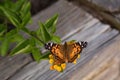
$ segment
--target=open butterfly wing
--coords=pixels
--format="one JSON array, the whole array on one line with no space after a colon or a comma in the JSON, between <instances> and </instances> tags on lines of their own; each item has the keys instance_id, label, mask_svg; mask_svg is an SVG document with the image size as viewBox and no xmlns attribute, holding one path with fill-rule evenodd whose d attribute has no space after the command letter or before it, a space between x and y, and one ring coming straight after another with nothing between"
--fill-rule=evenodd
<instances>
[{"instance_id":1,"label":"open butterfly wing","mask_svg":"<svg viewBox=\"0 0 120 80\"><path fill-rule=\"evenodd\" d=\"M65 62L64 58L65 58L64 54L65 54L64 50L64 46L59 44L53 44L51 50L52 55L53 54L56 65L58 61L58 63L64 63Z\"/></svg>"},{"instance_id":2,"label":"open butterfly wing","mask_svg":"<svg viewBox=\"0 0 120 80\"><path fill-rule=\"evenodd\" d=\"M78 55L78 53L79 55L82 50L82 48L78 42L75 43L67 44L67 52L66 50L68 62L72 63L76 58L77 60Z\"/></svg>"}]
</instances>

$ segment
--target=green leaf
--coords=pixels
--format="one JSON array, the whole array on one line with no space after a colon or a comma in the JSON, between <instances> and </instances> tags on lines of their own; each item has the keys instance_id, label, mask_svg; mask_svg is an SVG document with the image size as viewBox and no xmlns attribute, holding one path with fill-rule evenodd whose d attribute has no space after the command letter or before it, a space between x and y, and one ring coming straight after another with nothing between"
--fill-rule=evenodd
<instances>
[{"instance_id":1,"label":"green leaf","mask_svg":"<svg viewBox=\"0 0 120 80\"><path fill-rule=\"evenodd\" d=\"M48 29L50 33L55 33L56 29L56 25L58 18L58 14L55 15L51 18L45 22L45 27L47 27L47 29Z\"/></svg>"},{"instance_id":2,"label":"green leaf","mask_svg":"<svg viewBox=\"0 0 120 80\"><path fill-rule=\"evenodd\" d=\"M22 8L25 2L29 0L18 0L14 5L15 11L21 11Z\"/></svg>"},{"instance_id":3,"label":"green leaf","mask_svg":"<svg viewBox=\"0 0 120 80\"><path fill-rule=\"evenodd\" d=\"M28 15L27 13L23 19L22 26L23 27L25 27L28 23L32 22L31 18L31 14L29 12Z\"/></svg>"},{"instance_id":4,"label":"green leaf","mask_svg":"<svg viewBox=\"0 0 120 80\"><path fill-rule=\"evenodd\" d=\"M4 39L5 38L0 36L0 45L1 47L1 43Z\"/></svg>"},{"instance_id":5,"label":"green leaf","mask_svg":"<svg viewBox=\"0 0 120 80\"><path fill-rule=\"evenodd\" d=\"M17 32L18 34L17 29L12 29L11 31L7 32L6 37L9 38L16 34Z\"/></svg>"},{"instance_id":6,"label":"green leaf","mask_svg":"<svg viewBox=\"0 0 120 80\"><path fill-rule=\"evenodd\" d=\"M4 4L3 2L4 6L4 7L8 8L12 8L13 4L14 4L13 1L9 0L4 0Z\"/></svg>"},{"instance_id":7,"label":"green leaf","mask_svg":"<svg viewBox=\"0 0 120 80\"><path fill-rule=\"evenodd\" d=\"M4 18L6 18L2 10L0 8L0 20L2 21L3 20L4 22Z\"/></svg>"},{"instance_id":8,"label":"green leaf","mask_svg":"<svg viewBox=\"0 0 120 80\"><path fill-rule=\"evenodd\" d=\"M29 34L31 33L30 30L25 27L20 28L25 32Z\"/></svg>"},{"instance_id":9,"label":"green leaf","mask_svg":"<svg viewBox=\"0 0 120 80\"><path fill-rule=\"evenodd\" d=\"M52 35L52 40L51 41L55 42L60 43L61 41L60 37L55 35Z\"/></svg>"},{"instance_id":10,"label":"green leaf","mask_svg":"<svg viewBox=\"0 0 120 80\"><path fill-rule=\"evenodd\" d=\"M31 8L30 2L26 1L26 3L25 1L21 9L21 10L24 15L23 17L25 17L29 12L30 14L30 6Z\"/></svg>"},{"instance_id":11,"label":"green leaf","mask_svg":"<svg viewBox=\"0 0 120 80\"><path fill-rule=\"evenodd\" d=\"M34 38L36 43L39 48L43 47L44 45L42 42L35 38Z\"/></svg>"},{"instance_id":12,"label":"green leaf","mask_svg":"<svg viewBox=\"0 0 120 80\"><path fill-rule=\"evenodd\" d=\"M22 41L11 51L10 55L14 55L22 53L27 53L31 51L31 47L29 43L29 40L27 39Z\"/></svg>"},{"instance_id":13,"label":"green leaf","mask_svg":"<svg viewBox=\"0 0 120 80\"><path fill-rule=\"evenodd\" d=\"M38 63L40 61L41 53L39 49L35 47L33 47L32 50L32 55L35 61L36 60Z\"/></svg>"},{"instance_id":14,"label":"green leaf","mask_svg":"<svg viewBox=\"0 0 120 80\"><path fill-rule=\"evenodd\" d=\"M38 41L40 40L34 37L32 37L33 41L31 42L35 44L33 45L37 44L35 45L40 48L43 47L44 44L40 41Z\"/></svg>"},{"instance_id":15,"label":"green leaf","mask_svg":"<svg viewBox=\"0 0 120 80\"><path fill-rule=\"evenodd\" d=\"M11 21L14 26L18 27L22 21L18 14L16 13L18 12L14 12L11 10L2 6L0 6L0 8L8 19Z\"/></svg>"},{"instance_id":16,"label":"green leaf","mask_svg":"<svg viewBox=\"0 0 120 80\"><path fill-rule=\"evenodd\" d=\"M23 21L22 23L22 27L25 27L27 23L28 23L32 22L31 18L30 7L31 7L30 2L26 1L24 1L24 3L21 8L20 13L21 11L21 17Z\"/></svg>"},{"instance_id":17,"label":"green leaf","mask_svg":"<svg viewBox=\"0 0 120 80\"><path fill-rule=\"evenodd\" d=\"M34 38L31 38L30 41L30 43L32 51L32 55L35 61L36 60L38 63L40 61L41 53L39 49L38 47L37 49L36 43Z\"/></svg>"},{"instance_id":18,"label":"green leaf","mask_svg":"<svg viewBox=\"0 0 120 80\"><path fill-rule=\"evenodd\" d=\"M2 43L1 47L0 45L1 49L0 53L1 52L0 54L3 56L5 56L7 54L9 47L9 39L8 38L4 38L2 42Z\"/></svg>"},{"instance_id":19,"label":"green leaf","mask_svg":"<svg viewBox=\"0 0 120 80\"><path fill-rule=\"evenodd\" d=\"M12 29L12 30L8 32L5 34L5 38L9 39L9 42L13 42L18 41L19 42L25 38L21 37L23 36L21 35L17 32L17 29Z\"/></svg>"},{"instance_id":20,"label":"green leaf","mask_svg":"<svg viewBox=\"0 0 120 80\"><path fill-rule=\"evenodd\" d=\"M5 25L4 24L0 24L0 36L2 36L6 31L7 30Z\"/></svg>"},{"instance_id":21,"label":"green leaf","mask_svg":"<svg viewBox=\"0 0 120 80\"><path fill-rule=\"evenodd\" d=\"M43 24L39 22L40 29L39 29L40 31L40 35L38 35L42 37L41 38L45 43L51 40L51 37L49 33L44 25L45 24Z\"/></svg>"},{"instance_id":22,"label":"green leaf","mask_svg":"<svg viewBox=\"0 0 120 80\"><path fill-rule=\"evenodd\" d=\"M17 42L18 43L24 40L24 37L18 33L17 33L12 36L11 37L10 42Z\"/></svg>"},{"instance_id":23,"label":"green leaf","mask_svg":"<svg viewBox=\"0 0 120 80\"><path fill-rule=\"evenodd\" d=\"M32 36L29 42L31 46L36 46L36 43L34 38Z\"/></svg>"}]
</instances>

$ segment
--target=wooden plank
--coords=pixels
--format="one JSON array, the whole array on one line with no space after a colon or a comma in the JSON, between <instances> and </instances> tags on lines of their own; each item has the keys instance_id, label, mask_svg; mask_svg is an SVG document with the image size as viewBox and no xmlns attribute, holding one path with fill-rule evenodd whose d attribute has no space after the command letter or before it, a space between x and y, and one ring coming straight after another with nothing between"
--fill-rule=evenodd
<instances>
[{"instance_id":1,"label":"wooden plank","mask_svg":"<svg viewBox=\"0 0 120 80\"><path fill-rule=\"evenodd\" d=\"M111 0L92 0L93 3L97 3L96 4L105 8L108 10L113 11L119 10L120 5L118 4L120 4L120 0L113 0L115 1Z\"/></svg>"},{"instance_id":2,"label":"wooden plank","mask_svg":"<svg viewBox=\"0 0 120 80\"><path fill-rule=\"evenodd\" d=\"M91 16L86 13L82 10L76 7L71 4L70 5L67 1L61 0L59 1L48 8L44 10L37 15L33 17L33 23L32 25L28 25L28 28L32 30L35 30L38 26L37 22L40 20L40 21L44 21L48 18L55 14L56 13L60 14L59 19L58 23L59 22L57 26L58 26L57 33L55 34L57 34L61 37L65 36L64 35L61 31L58 31L64 28L64 30L69 37L68 33L69 34L73 29L74 28L75 28L75 32L79 26L77 26L78 24L77 25L78 21L80 26L81 25L87 22L89 22L88 25L92 25L96 22L97 22L99 21L95 19L93 20ZM0 79L5 80L11 77L15 74L22 68L24 67L32 61L31 57L29 55L25 55L21 54L22 55L18 55L13 57L0 57L0 66L3 66L1 67L0 68ZM75 27L71 28L65 28L66 26L70 26L70 25L73 20L76 20L72 23L74 24L73 26ZM34 63L30 63L34 65L35 62L32 62ZM24 34L22 34L26 37L28 37ZM80 14L78 14L76 13L80 12ZM91 21L91 22L88 21L92 20ZM66 22L69 21L69 23ZM70 19L72 20L69 20Z\"/></svg>"},{"instance_id":3,"label":"wooden plank","mask_svg":"<svg viewBox=\"0 0 120 80\"><path fill-rule=\"evenodd\" d=\"M24 68L21 71L11 78L9 79L12 80L24 80L22 79L27 80L27 79L30 80L52 80L61 79L63 76L63 80L66 80L67 77L66 76L74 71L79 67L86 63L88 61L93 57L95 53L90 53L96 49L96 50L100 50L98 48L102 46L104 44L109 40L111 39L119 33L115 30L111 30L109 26L108 25L104 25L99 23L90 28L88 28L78 31L79 32L69 38L65 40L69 40L72 39L73 36L73 39L77 39L78 41L80 40L84 40L88 41L89 44L86 50L82 52L84 53L80 60L76 61L79 62L75 65L71 64L68 64L67 68L63 73L59 73L55 71L50 71L49 68L50 64L49 66L48 62L44 61L43 60L41 65L41 63L39 64L34 64L32 63L28 65ZM81 34L81 36L79 36L79 39L76 35L80 35ZM34 72L31 71L35 70ZM25 68L28 67L30 68ZM74 37L75 36L77 37ZM45 65L42 65L43 64ZM32 70L31 69L32 67Z\"/></svg>"},{"instance_id":4,"label":"wooden plank","mask_svg":"<svg viewBox=\"0 0 120 80\"><path fill-rule=\"evenodd\" d=\"M108 11L103 8L99 6L98 6L95 4L87 0L72 0L74 4L76 4L78 6L83 8L84 9L96 18L100 20L101 22L111 25L111 27L116 28L116 29L120 30L120 26L119 28L120 24L116 18L116 17L112 15L114 14L109 14L109 10L108 12L105 11ZM111 13L111 12L110 11L110 13ZM113 27L113 26L114 26L115 27Z\"/></svg>"},{"instance_id":5,"label":"wooden plank","mask_svg":"<svg viewBox=\"0 0 120 80\"><path fill-rule=\"evenodd\" d=\"M67 80L65 79L69 77L66 76L77 70L77 68L81 66L86 63L87 64L86 62L90 60L91 60L91 59L94 55L96 53L90 53L96 50L99 50L99 46L100 47L104 44L109 40L112 38L113 38L113 34L115 34L114 37L116 35L116 31L113 30L113 31L104 32L104 33L99 36L98 36L92 40L88 42L89 44L87 48L87 50L84 50L80 60L78 60L76 65L70 64L69 63L67 67L69 67L64 71L65 72L61 74L52 72L49 73L47 72L44 74L49 75L49 78L43 77L43 75L41 76L42 78L39 77L40 79L45 80L46 79L47 80L51 80L51 79L55 80L58 79L62 79L62 77L66 78L62 80ZM94 37L91 35L89 35L89 37ZM90 34L89 32L88 34Z\"/></svg>"},{"instance_id":6,"label":"wooden plank","mask_svg":"<svg viewBox=\"0 0 120 80\"><path fill-rule=\"evenodd\" d=\"M49 69L49 65L48 62L44 61L41 62L43 63L37 64L30 63L32 64L27 66L29 67L24 68L18 73L13 77L9 80L15 80L15 79L19 80L23 79L27 80L27 79L31 80L35 79L33 80L39 79L44 80L50 80L54 78L55 79L53 80L58 79L60 78L60 80L63 75L64 77L67 75L64 75L72 72L76 69L75 66L77 65L69 65L67 70L63 73L61 73L62 75L61 75L58 73L57 72L48 70ZM104 43L100 41L104 38L107 37L108 39L108 36L112 35L114 33L115 34L114 30L113 33L103 37L102 38L101 40L101 37L99 36L97 37L100 37L98 41L98 43L96 38L96 40L94 40L99 44L99 42L101 42L100 45L97 46L98 47ZM89 56L85 57L87 54L83 55L84 57L81 58L81 60L84 61L84 59L85 59ZM91 51L97 48L94 48L96 47L94 44L94 47L92 45L93 49L91 50L90 51ZM88 55L89 53L89 51L87 51ZM79 62L78 60L78 64L79 63L82 61ZM79 65L80 67L83 63L80 65ZM107 41L106 39L105 43ZM91 55L90 53L89 57ZM74 68L74 69L71 68L75 67ZM34 72L35 73L32 72L33 70ZM25 73L24 74L24 75L21 74ZM49 79L48 78L49 76Z\"/></svg>"},{"instance_id":7,"label":"wooden plank","mask_svg":"<svg viewBox=\"0 0 120 80\"><path fill-rule=\"evenodd\" d=\"M61 78L63 78L70 73L80 66L84 63L91 59L94 54L95 53L88 54L88 53L93 51L104 44L105 43L109 40L116 36L119 33L115 30L111 30L111 28L107 25L102 25L98 20L94 19L88 14L83 10L79 8L74 6L63 0L61 0L59 1L47 9L43 11L37 15L33 17L33 21L34 21L33 25L28 26L31 30L35 30L38 26L37 24L38 20L43 21L45 21L48 17L52 16L56 12L60 14L60 16L56 34L60 36L61 37L63 41L69 41L67 40L75 39L79 41L81 40L85 40L89 42L89 44L86 50L82 52L84 53L80 60L78 60L78 65L68 64L68 68L62 73L59 73L55 71L50 71L48 61L45 60L40 63L32 62L27 65L26 65L27 63L31 61L31 59L25 58L29 60L27 61L21 61L22 57L21 57L18 59L17 59L19 56L14 59L15 61L15 63L12 63L13 62L12 60L10 65L8 60L7 64L10 66L6 65L4 65L4 66L9 69L6 71L5 70L4 68L0 73L0 74L4 73L5 74L1 76L0 79L5 80L5 79L12 80L49 80L58 79L56 78L62 79L59 77L64 76ZM21 62L25 62L26 64L20 63L22 65L16 63L16 59L17 60ZM12 68L8 67L11 66L12 66ZM86 60L86 57L87 58L89 59ZM15 66L16 64L17 68ZM8 71L9 71L8 73L6 72ZM14 67L14 71L13 69ZM3 77L4 75L4 79ZM86 61L83 61L84 60Z\"/></svg>"},{"instance_id":8,"label":"wooden plank","mask_svg":"<svg viewBox=\"0 0 120 80\"><path fill-rule=\"evenodd\" d=\"M87 23L88 22L87 26L88 25L92 25L98 22L98 20L92 18L92 16L91 16L81 9L67 2L68 1L60 0L62 1L58 1L58 2L47 9L42 11L42 12L37 15L33 17L33 24L27 27L30 28L28 29L34 30L38 28L38 21L40 21L44 22L44 21L52 16L57 13L59 14L59 18L57 26L57 31L56 35L60 36L62 39L62 40L69 36L68 33L70 33L72 30L72 32L76 32L76 31L78 28L78 27L82 29L84 26L83 27L79 27L79 26ZM65 27L69 27L70 28L65 28ZM62 33L61 31L62 29ZM74 29L75 31L73 31Z\"/></svg>"},{"instance_id":9,"label":"wooden plank","mask_svg":"<svg viewBox=\"0 0 120 80\"><path fill-rule=\"evenodd\" d=\"M0 80L5 80L9 78L10 76L15 74L17 70L19 70L24 66L30 63L32 60L30 56L31 55L22 54L21 55L17 55L13 57L7 56L9 57L2 57L2 59L0 61Z\"/></svg>"},{"instance_id":10,"label":"wooden plank","mask_svg":"<svg viewBox=\"0 0 120 80\"><path fill-rule=\"evenodd\" d=\"M82 80L113 80L118 79L120 75L120 71L119 69L120 65L120 61L119 56L120 58L120 52L119 54L120 50L120 35L118 36L114 39L113 39L104 45L94 51L95 53L95 54L90 61L89 61L84 65L78 68L76 68L78 69L73 71L75 72L70 73L68 76L64 77L65 78L61 78L59 79L65 80L66 78L67 77L67 79L72 80L76 79L77 80L81 79Z\"/></svg>"},{"instance_id":11,"label":"wooden plank","mask_svg":"<svg viewBox=\"0 0 120 80\"><path fill-rule=\"evenodd\" d=\"M89 44L86 50L82 52L84 53L81 58L82 59L78 60L78 64L74 65L72 64L68 64L68 66L66 70L62 73L59 73L55 71L50 71L49 68L50 64L49 66L48 61L42 61L41 63L37 64L34 62L33 62L29 64L18 72L17 74L8 79L11 80L43 80L50 80L63 79L61 78L65 79L67 78L66 76L68 75L84 64L91 59L94 55L95 54L91 52L95 50L95 49L99 50L98 48L102 46L104 44L109 40L116 36L119 33L115 30L111 30L111 29L108 25L104 25L98 22L98 20L94 19L89 15L84 12L83 10L74 8L73 9L78 10L80 11L75 12L69 12L69 10L68 9L69 15L66 20L65 18L64 20L65 16L61 16L59 17L63 17L59 19L60 23L58 23L58 30L56 34L57 34L61 37L63 41L67 41L73 39L75 39L79 41L81 40L85 40L89 42ZM83 14L88 16L83 16L82 20L80 16L80 20L78 20L79 18L78 16L81 15L82 17ZM78 17L74 17L71 20L72 16L76 16ZM77 14L77 13L82 13L82 15L81 14ZM66 13L67 15L67 12L63 12ZM35 17L38 19L40 18ZM49 13L52 14L52 13L53 12ZM64 1L63 2L64 4ZM61 9L62 11L62 8Z\"/></svg>"}]
</instances>

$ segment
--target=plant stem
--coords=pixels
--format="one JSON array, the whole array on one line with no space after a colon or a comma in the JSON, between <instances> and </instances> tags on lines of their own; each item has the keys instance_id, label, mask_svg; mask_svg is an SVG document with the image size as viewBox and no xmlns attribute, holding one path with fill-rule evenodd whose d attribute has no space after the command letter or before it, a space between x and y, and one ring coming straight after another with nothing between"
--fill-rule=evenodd
<instances>
[{"instance_id":1,"label":"plant stem","mask_svg":"<svg viewBox=\"0 0 120 80\"><path fill-rule=\"evenodd\" d=\"M36 35L31 34L31 32L27 28L21 29L30 36L34 38L35 38L40 41L42 44L45 44L46 43L37 37ZM25 29L26 29L26 30Z\"/></svg>"}]
</instances>

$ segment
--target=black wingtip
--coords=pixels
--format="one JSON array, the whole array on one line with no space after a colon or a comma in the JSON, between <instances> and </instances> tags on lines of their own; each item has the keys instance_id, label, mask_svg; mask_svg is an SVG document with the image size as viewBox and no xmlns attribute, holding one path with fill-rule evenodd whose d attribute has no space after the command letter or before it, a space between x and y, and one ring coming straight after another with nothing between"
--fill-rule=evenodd
<instances>
[{"instance_id":1,"label":"black wingtip","mask_svg":"<svg viewBox=\"0 0 120 80\"><path fill-rule=\"evenodd\" d=\"M82 48L86 48L88 44L89 43L85 41L81 41L80 45L81 45Z\"/></svg>"},{"instance_id":2,"label":"black wingtip","mask_svg":"<svg viewBox=\"0 0 120 80\"><path fill-rule=\"evenodd\" d=\"M50 50L53 44L54 43L47 43L44 45L46 47L44 48Z\"/></svg>"}]
</instances>

